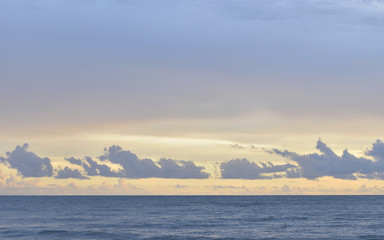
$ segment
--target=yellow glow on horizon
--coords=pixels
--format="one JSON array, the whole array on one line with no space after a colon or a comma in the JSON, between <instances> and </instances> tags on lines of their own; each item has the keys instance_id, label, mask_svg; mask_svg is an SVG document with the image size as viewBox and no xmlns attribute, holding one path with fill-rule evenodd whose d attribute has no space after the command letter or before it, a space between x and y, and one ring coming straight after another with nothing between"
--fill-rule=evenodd
<instances>
[{"instance_id":1,"label":"yellow glow on horizon","mask_svg":"<svg viewBox=\"0 0 384 240\"><path fill-rule=\"evenodd\" d=\"M105 134L84 134L83 137L84 139L96 141L110 141L108 142L114 141L118 142L127 141L134 141L147 143L151 143L173 145L208 145L206 144L215 145L234 145L239 143L231 141L221 140L217 139L199 138L172 137L153 136L137 135L127 135ZM255 147L260 148L272 148L277 147L271 145L253 144L249 144Z\"/></svg>"}]
</instances>

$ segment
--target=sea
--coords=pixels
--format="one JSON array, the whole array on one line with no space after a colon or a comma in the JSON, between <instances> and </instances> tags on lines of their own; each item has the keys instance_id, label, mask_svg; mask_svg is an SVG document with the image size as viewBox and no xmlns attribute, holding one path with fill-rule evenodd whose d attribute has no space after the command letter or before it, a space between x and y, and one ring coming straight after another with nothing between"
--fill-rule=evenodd
<instances>
[{"instance_id":1,"label":"sea","mask_svg":"<svg viewBox=\"0 0 384 240\"><path fill-rule=\"evenodd\" d=\"M171 240L188 239L192 240L235 239L243 240L247 239L279 239L283 240L316 239L327 239L331 240L346 239L384 239L384 196L0 196L0 239L24 240L35 239L77 239L140 240L146 239Z\"/></svg>"}]
</instances>

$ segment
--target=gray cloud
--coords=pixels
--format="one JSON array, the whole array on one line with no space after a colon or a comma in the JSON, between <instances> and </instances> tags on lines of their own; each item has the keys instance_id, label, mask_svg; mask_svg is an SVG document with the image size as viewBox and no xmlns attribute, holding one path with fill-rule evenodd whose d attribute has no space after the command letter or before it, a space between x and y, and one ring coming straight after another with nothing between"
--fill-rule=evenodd
<instances>
[{"instance_id":1,"label":"gray cloud","mask_svg":"<svg viewBox=\"0 0 384 240\"><path fill-rule=\"evenodd\" d=\"M149 159L140 159L134 154L129 151L125 151L119 146L114 145L110 147L105 149L105 154L98 158L102 161L108 161L115 164L119 164L123 169L122 171L123 177L132 178L176 178L193 179L191 178L199 179L208 178L209 174L203 171L205 167L200 167L195 165L192 161L180 161L169 159L162 159L156 164L153 160Z\"/></svg>"},{"instance_id":2,"label":"gray cloud","mask_svg":"<svg viewBox=\"0 0 384 240\"><path fill-rule=\"evenodd\" d=\"M82 167L82 171L65 166L64 169L60 169L54 170L52 166L49 158L41 158L34 153L27 151L28 143L21 146L17 146L13 152L7 152L5 158L0 156L0 163L5 164L11 168L16 169L21 176L26 177L49 177L53 176L58 179L76 178L77 179L88 179L92 176L114 177L127 178L168 178L191 179L199 179L208 178L210 175L204 171L204 167L195 165L192 161L182 161L162 158L157 163L150 159L140 159L134 154L129 151L125 151L119 146L115 145L105 149L104 155L100 156L98 160L116 164L122 168L114 170L109 166L87 156L82 159L72 157L64 159L74 165Z\"/></svg>"},{"instance_id":3,"label":"gray cloud","mask_svg":"<svg viewBox=\"0 0 384 240\"><path fill-rule=\"evenodd\" d=\"M84 159L79 159L72 157L70 158L66 158L67 161L75 165L81 166L84 170L88 176L94 176L115 177L122 177L122 176L121 172L117 172L113 171L110 167L104 164L100 164L94 160L90 157L84 157Z\"/></svg>"},{"instance_id":4,"label":"gray cloud","mask_svg":"<svg viewBox=\"0 0 384 240\"><path fill-rule=\"evenodd\" d=\"M81 159L70 157L65 160L74 165L80 166L83 170L73 169L67 166L62 169L54 170L48 157L42 158L33 153L28 151L28 143L17 147L14 151L6 153L6 157L0 157L0 162L18 171L18 174L24 177L49 177L53 176L58 179L74 178L79 179L88 179L92 176L131 178L165 178L188 179L204 179L210 176L202 166L197 166L193 161L182 161L163 158L156 162L150 159L139 159L134 153L124 150L119 146L114 145L105 149L104 154L98 157L98 160L94 160L90 157L85 157ZM284 150L275 149L266 151L272 154L276 154L294 161L298 165L288 164L276 165L270 162L266 163L255 163L245 159L233 159L220 164L221 175L223 179L267 179L284 177L289 178L296 178L317 179L326 176L342 179L355 180L359 178L376 179L384 179L384 143L378 139L365 153L367 157L356 157L344 149L342 156L338 155L322 141L318 140L316 147L321 153L301 154ZM108 163L116 164L121 167L115 170L110 167Z\"/></svg>"},{"instance_id":5,"label":"gray cloud","mask_svg":"<svg viewBox=\"0 0 384 240\"><path fill-rule=\"evenodd\" d=\"M58 171L56 176L54 177L57 179L66 179L70 178L83 179L90 179L89 177L85 176L83 176L81 172L77 169L70 169L70 168L66 166L64 169Z\"/></svg>"},{"instance_id":6,"label":"gray cloud","mask_svg":"<svg viewBox=\"0 0 384 240\"><path fill-rule=\"evenodd\" d=\"M34 153L28 151L28 144L24 144L23 146L17 146L15 150L11 152L6 152L6 158L0 157L0 162L4 163L11 168L16 169L21 176L26 177L48 177L52 176L53 172L53 168L49 158L42 158L38 156Z\"/></svg>"},{"instance_id":7,"label":"gray cloud","mask_svg":"<svg viewBox=\"0 0 384 240\"><path fill-rule=\"evenodd\" d=\"M71 158L66 158L64 159L72 164L81 166L83 162L82 161L81 159L77 159L73 157L69 157Z\"/></svg>"},{"instance_id":8,"label":"gray cloud","mask_svg":"<svg viewBox=\"0 0 384 240\"><path fill-rule=\"evenodd\" d=\"M186 161L167 159L163 158L157 163L160 165L161 169L161 173L163 178L176 178L185 179L196 178L201 179L210 177L209 176L209 174L203 171L205 167L197 166L191 161Z\"/></svg>"},{"instance_id":9,"label":"gray cloud","mask_svg":"<svg viewBox=\"0 0 384 240\"><path fill-rule=\"evenodd\" d=\"M134 154L129 151L125 151L119 146L114 145L105 149L105 154L98 158L102 161L108 161L115 164L119 164L123 168L124 172L124 176L130 178L141 178L160 177L160 170L158 166L150 159L140 159Z\"/></svg>"},{"instance_id":10,"label":"gray cloud","mask_svg":"<svg viewBox=\"0 0 384 240\"><path fill-rule=\"evenodd\" d=\"M325 143L320 140L318 140L316 147L320 152L322 154L314 153L301 155L297 153L275 149L268 152L277 154L295 161L299 166L298 168L287 172L287 177L303 177L309 179L315 179L326 176L330 176L335 178L355 180L359 177L361 178L380 179L384 179L384 143L379 140L373 144L372 149L366 152L367 155L374 157L375 161L362 157L357 157L345 150L341 156L336 155Z\"/></svg>"},{"instance_id":11,"label":"gray cloud","mask_svg":"<svg viewBox=\"0 0 384 240\"><path fill-rule=\"evenodd\" d=\"M372 149L366 151L366 155L371 156L378 160L384 160L384 144L381 140L377 140L372 146Z\"/></svg>"},{"instance_id":12,"label":"gray cloud","mask_svg":"<svg viewBox=\"0 0 384 240\"><path fill-rule=\"evenodd\" d=\"M275 165L271 162L265 163L261 163L259 165L244 158L242 159L235 159L225 162L221 163L220 167L221 171L222 178L227 179L266 179L277 178L285 175L280 174L289 170L291 171L297 167L290 164L279 165ZM273 175L269 174L273 173Z\"/></svg>"}]
</instances>

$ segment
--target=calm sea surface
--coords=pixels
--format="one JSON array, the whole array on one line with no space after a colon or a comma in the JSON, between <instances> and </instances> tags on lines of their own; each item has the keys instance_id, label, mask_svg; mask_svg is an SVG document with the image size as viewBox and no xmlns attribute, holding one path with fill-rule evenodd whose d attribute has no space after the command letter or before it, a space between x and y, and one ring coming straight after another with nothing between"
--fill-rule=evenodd
<instances>
[{"instance_id":1,"label":"calm sea surface","mask_svg":"<svg viewBox=\"0 0 384 240\"><path fill-rule=\"evenodd\" d=\"M179 239L304 239L384 239L384 196L136 196L57 196L22 196L0 196L0 239L143 239L162 239L166 240Z\"/></svg>"}]
</instances>

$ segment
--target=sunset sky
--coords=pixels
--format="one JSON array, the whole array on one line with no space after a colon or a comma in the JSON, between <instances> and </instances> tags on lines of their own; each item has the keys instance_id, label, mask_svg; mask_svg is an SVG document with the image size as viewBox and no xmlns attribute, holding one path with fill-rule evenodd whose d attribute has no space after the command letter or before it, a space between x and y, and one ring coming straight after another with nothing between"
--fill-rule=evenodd
<instances>
[{"instance_id":1,"label":"sunset sky","mask_svg":"<svg viewBox=\"0 0 384 240\"><path fill-rule=\"evenodd\" d=\"M383 106L384 72L384 1L380 0L275 0L195 0L144 0L0 0L0 194L252 194L384 194L384 110Z\"/></svg>"}]
</instances>

